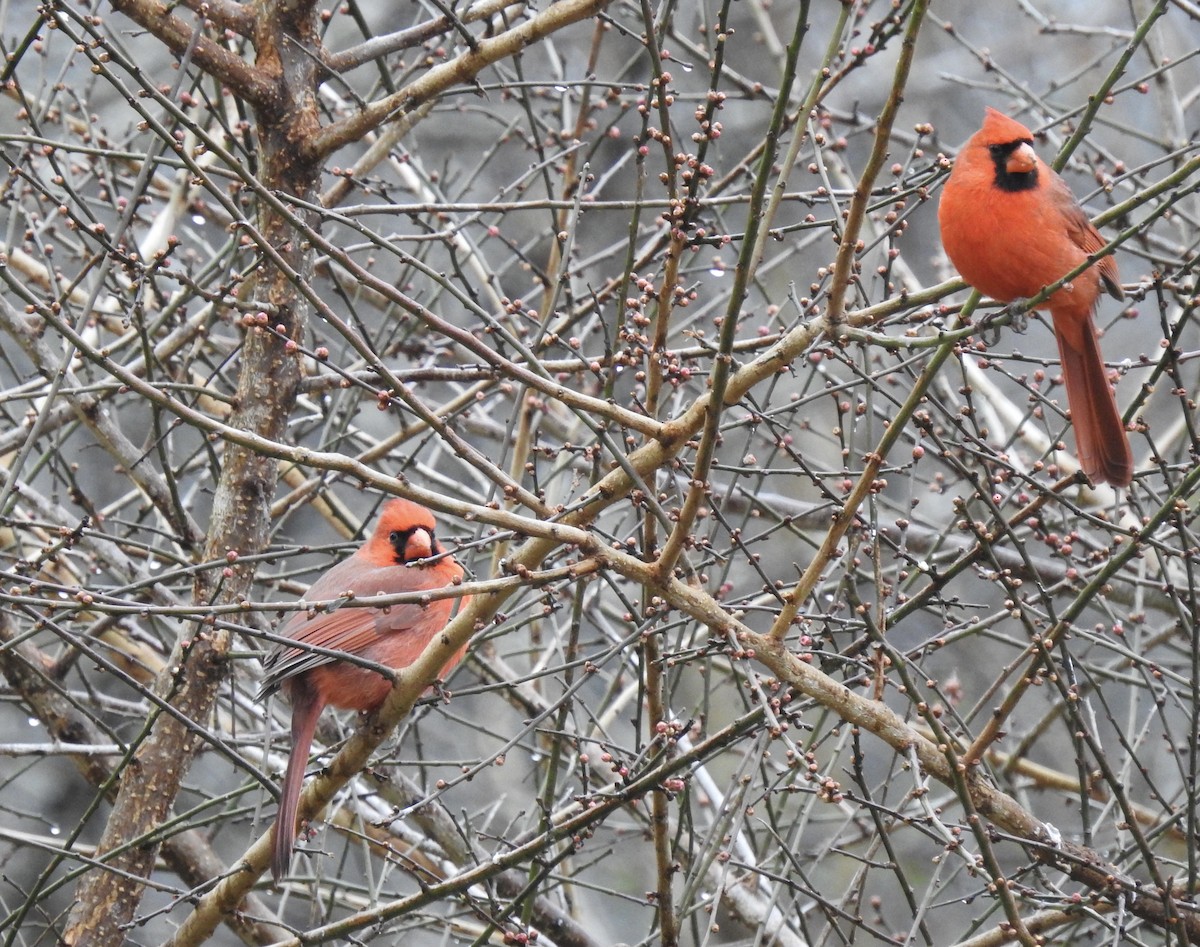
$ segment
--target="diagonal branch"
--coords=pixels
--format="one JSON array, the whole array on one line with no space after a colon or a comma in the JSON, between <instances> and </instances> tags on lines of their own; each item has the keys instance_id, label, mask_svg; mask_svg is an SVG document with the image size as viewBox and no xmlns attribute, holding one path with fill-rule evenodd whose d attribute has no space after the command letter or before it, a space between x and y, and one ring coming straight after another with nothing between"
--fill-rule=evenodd
<instances>
[{"instance_id":1,"label":"diagonal branch","mask_svg":"<svg viewBox=\"0 0 1200 947\"><path fill-rule=\"evenodd\" d=\"M169 11L176 5L154 0L112 0L113 8L131 19L160 40L176 55L182 56L190 52L192 62L230 87L235 93L261 109L273 109L280 100L276 80L262 70L246 63L244 59L204 35L197 36L199 26L191 26ZM238 15L238 22L250 26L248 17ZM222 4L220 9L234 12L232 4Z\"/></svg>"},{"instance_id":2,"label":"diagonal branch","mask_svg":"<svg viewBox=\"0 0 1200 947\"><path fill-rule=\"evenodd\" d=\"M306 143L310 160L319 161L341 148L357 141L380 126L418 107L456 85L470 82L488 66L519 53L528 46L565 27L594 15L607 5L608 0L561 0L529 20L495 37L477 40L476 49L468 50L449 62L433 68L401 90L367 106L355 116L322 129Z\"/></svg>"},{"instance_id":3,"label":"diagonal branch","mask_svg":"<svg viewBox=\"0 0 1200 947\"><path fill-rule=\"evenodd\" d=\"M925 0L917 0L909 12L908 21L887 99L878 120L872 151L855 187L836 255L829 298L829 319L835 325L841 325L846 306L846 296L850 286L854 260L858 250L859 234L865 220L875 182L887 158L891 140L891 131L902 101L914 55L917 35L924 20L927 6Z\"/></svg>"},{"instance_id":4,"label":"diagonal branch","mask_svg":"<svg viewBox=\"0 0 1200 947\"><path fill-rule=\"evenodd\" d=\"M373 60L420 44L452 29L454 25L448 16L442 16L412 27L375 37L342 52L328 55L325 61L326 67L334 72L343 73ZM464 11L457 21L464 24L492 18L502 13L514 19L518 11L524 7L524 0L482 0Z\"/></svg>"}]
</instances>

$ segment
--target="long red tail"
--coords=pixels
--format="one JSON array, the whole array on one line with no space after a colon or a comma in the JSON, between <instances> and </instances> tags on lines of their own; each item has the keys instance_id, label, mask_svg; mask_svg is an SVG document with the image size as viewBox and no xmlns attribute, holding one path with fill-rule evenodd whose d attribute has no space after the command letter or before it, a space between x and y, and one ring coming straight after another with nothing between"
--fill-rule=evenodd
<instances>
[{"instance_id":1,"label":"long red tail","mask_svg":"<svg viewBox=\"0 0 1200 947\"><path fill-rule=\"evenodd\" d=\"M1113 392L1109 385L1091 312L1057 308L1052 313L1081 467L1094 483L1107 483L1120 487L1130 484L1133 471L1132 453Z\"/></svg>"},{"instance_id":2,"label":"long red tail","mask_svg":"<svg viewBox=\"0 0 1200 947\"><path fill-rule=\"evenodd\" d=\"M271 866L272 876L276 883L286 874L290 865L293 844L297 829L297 808L313 737L324 704L304 686L293 686L291 690L292 706L291 737L292 746L282 786L278 813L274 829L273 850Z\"/></svg>"}]
</instances>

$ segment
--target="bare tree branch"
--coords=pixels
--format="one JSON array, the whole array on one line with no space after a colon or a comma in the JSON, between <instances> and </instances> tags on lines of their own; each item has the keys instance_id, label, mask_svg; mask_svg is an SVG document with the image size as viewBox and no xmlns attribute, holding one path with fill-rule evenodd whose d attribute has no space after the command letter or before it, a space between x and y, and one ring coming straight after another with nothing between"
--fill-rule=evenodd
<instances>
[{"instance_id":1,"label":"bare tree branch","mask_svg":"<svg viewBox=\"0 0 1200 947\"><path fill-rule=\"evenodd\" d=\"M315 160L325 158L382 125L418 108L455 85L470 82L488 66L519 53L526 47L572 24L594 16L607 5L607 0L561 0L519 25L508 29L496 36L479 40L475 49L467 50L450 62L431 68L416 80L392 95L368 105L354 116L326 127L306 144Z\"/></svg>"},{"instance_id":2,"label":"bare tree branch","mask_svg":"<svg viewBox=\"0 0 1200 947\"><path fill-rule=\"evenodd\" d=\"M250 66L242 58L203 34L203 20L192 27L170 12L171 6L159 0L113 0L112 7L151 33L176 55L187 55L202 69L230 86L237 94L259 109L270 110L282 106L276 78L261 66ZM211 15L217 23L228 28L246 31L252 27L253 18L245 8L240 11L234 3L219 3L198 15L205 18Z\"/></svg>"}]
</instances>

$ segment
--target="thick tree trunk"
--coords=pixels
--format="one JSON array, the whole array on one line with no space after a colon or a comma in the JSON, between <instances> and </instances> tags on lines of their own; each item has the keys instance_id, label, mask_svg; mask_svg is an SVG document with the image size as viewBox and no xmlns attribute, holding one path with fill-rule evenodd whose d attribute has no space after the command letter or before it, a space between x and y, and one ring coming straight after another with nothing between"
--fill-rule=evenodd
<instances>
[{"instance_id":1,"label":"thick tree trunk","mask_svg":"<svg viewBox=\"0 0 1200 947\"><path fill-rule=\"evenodd\" d=\"M224 677L231 636L224 629L191 625L182 629L169 664L155 687L163 707L152 716L122 782L96 856L107 867L90 870L81 884L63 941L75 947L121 944L138 908L146 879L155 866L160 842L153 835L167 819ZM265 250L253 288L253 298L263 301L268 324L247 328L242 351L236 403L229 424L272 440L284 440L300 377L298 359L286 350L286 341L304 337L309 309L295 282L311 273L311 249L292 224L267 202L262 202L254 240ZM308 53L319 44L310 5L302 4L259 11L256 39L261 73L277 77L277 101L260 106L257 116L262 165L259 176L266 189L311 200L317 192L319 169L303 146L317 127L315 58ZM199 571L194 590L197 603L238 601L249 593L254 568L239 561L265 548L269 535L269 509L276 485L277 461L231 443L225 449L208 532L205 562L226 561L227 566Z\"/></svg>"}]
</instances>

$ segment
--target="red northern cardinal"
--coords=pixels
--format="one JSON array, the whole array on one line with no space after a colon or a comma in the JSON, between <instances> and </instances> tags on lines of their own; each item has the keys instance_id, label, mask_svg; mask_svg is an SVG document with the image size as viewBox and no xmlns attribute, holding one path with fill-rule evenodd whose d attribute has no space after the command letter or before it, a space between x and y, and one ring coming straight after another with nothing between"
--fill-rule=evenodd
<instances>
[{"instance_id":1,"label":"red northern cardinal","mask_svg":"<svg viewBox=\"0 0 1200 947\"><path fill-rule=\"evenodd\" d=\"M377 710L390 692L391 682L379 673L311 651L278 643L263 662L267 671L258 700L281 688L292 701L291 746L275 828L272 873L276 882L287 871L297 827L297 805L317 721L325 706L358 711ZM448 555L429 563L421 562L445 552L435 536L435 520L428 510L406 499L388 500L368 541L348 558L332 567L311 586L306 597L312 601L337 599L349 592L362 596L441 589L462 579L464 569ZM351 654L391 668L405 668L448 623L456 601L450 597L425 604L402 604L379 608L344 607L310 617L304 612L296 612L282 628L281 635L298 642ZM465 646L449 660L441 672L444 677L462 657Z\"/></svg>"},{"instance_id":2,"label":"red northern cardinal","mask_svg":"<svg viewBox=\"0 0 1200 947\"><path fill-rule=\"evenodd\" d=\"M964 279L982 293L1004 303L1030 297L1068 273L1105 245L1064 181L1052 168L1040 162L1032 146L1032 135L1024 125L989 107L982 127L959 152L940 199L939 222L945 252ZM1081 467L1090 480L1124 487L1132 480L1132 453L1101 356L1093 315L1102 289L1118 299L1124 299L1114 258L1108 255L1055 292L1038 308L1049 309L1058 345Z\"/></svg>"}]
</instances>

